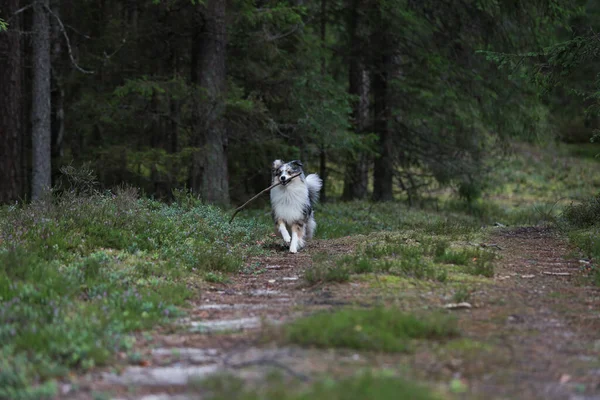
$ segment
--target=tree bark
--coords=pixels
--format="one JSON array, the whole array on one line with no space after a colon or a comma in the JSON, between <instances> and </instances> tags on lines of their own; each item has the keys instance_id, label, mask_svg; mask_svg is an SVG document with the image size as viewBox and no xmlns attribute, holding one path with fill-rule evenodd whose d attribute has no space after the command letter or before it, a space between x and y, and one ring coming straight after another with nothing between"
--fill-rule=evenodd
<instances>
[{"instance_id":1,"label":"tree bark","mask_svg":"<svg viewBox=\"0 0 600 400\"><path fill-rule=\"evenodd\" d=\"M25 185L25 177L22 173L24 131L23 114L24 99L23 90L23 42L19 32L22 28L22 17L18 15L11 19L8 31L0 32L0 83L0 204L13 202L22 197ZM19 7L19 0L0 0L0 10L3 16L11 16Z\"/></svg>"},{"instance_id":2,"label":"tree bark","mask_svg":"<svg viewBox=\"0 0 600 400\"><path fill-rule=\"evenodd\" d=\"M202 98L197 101L197 106L194 130L197 145L201 150L193 156L192 178L191 178L192 190L199 192L204 200L211 203L226 205L230 203L229 194L227 158L227 134L224 116L225 112L226 82L226 2L222 0L207 0L202 9L203 23L199 34L194 37L194 56L192 60L193 72L193 81L200 87Z\"/></svg>"},{"instance_id":3,"label":"tree bark","mask_svg":"<svg viewBox=\"0 0 600 400\"><path fill-rule=\"evenodd\" d=\"M320 29L320 35L322 52L321 59L321 74L323 78L325 78L326 72L326 59L325 54L326 44L327 0L321 0ZM320 170L319 174L322 181L322 187L320 193L320 201L324 203L327 201L327 197L326 184L328 176L327 171L327 156L325 144L322 143L319 154Z\"/></svg>"},{"instance_id":4,"label":"tree bark","mask_svg":"<svg viewBox=\"0 0 600 400\"><path fill-rule=\"evenodd\" d=\"M364 44L360 39L358 30L361 23L360 10L361 0L351 0L349 3L349 15L348 22L350 47L349 72L349 93L359 98L353 106L352 115L352 123L354 127L354 131L359 134L363 133L368 125L369 113L369 81L368 74L365 68L364 57L365 51ZM357 155L348 160L345 174L344 185L344 189L342 197L344 200L363 199L367 197L368 189L369 155L363 151L359 151Z\"/></svg>"},{"instance_id":5,"label":"tree bark","mask_svg":"<svg viewBox=\"0 0 600 400\"><path fill-rule=\"evenodd\" d=\"M63 155L64 131L65 133L64 120L65 113L64 110L64 104L65 92L63 86L61 77L57 74L55 69L52 69L51 76L51 83L52 87L51 98L51 103L52 109L51 120L52 140L51 138L52 156L52 160L59 160ZM51 20L51 65L57 66L61 60L63 52L62 43L62 33L58 22L54 19ZM51 7L53 14L60 17L60 7L59 2L54 2Z\"/></svg>"},{"instance_id":6,"label":"tree bark","mask_svg":"<svg viewBox=\"0 0 600 400\"><path fill-rule=\"evenodd\" d=\"M32 38L33 56L33 81L32 120L32 144L33 148L32 177L32 200L39 200L51 186L51 87L50 83L51 73L50 30L50 24L48 11L49 0L38 0L33 7L33 34Z\"/></svg>"},{"instance_id":7,"label":"tree bark","mask_svg":"<svg viewBox=\"0 0 600 400\"><path fill-rule=\"evenodd\" d=\"M367 71L364 69L364 65L358 61L351 61L350 68L350 77L349 93L358 97L358 101L353 105L352 117L355 133L362 134L367 127L369 118L369 87L370 83ZM359 150L355 157L350 160L347 165L344 185L343 200L364 199L368 196L368 177L370 160L370 156L364 151Z\"/></svg>"},{"instance_id":8,"label":"tree bark","mask_svg":"<svg viewBox=\"0 0 600 400\"><path fill-rule=\"evenodd\" d=\"M372 85L374 112L374 131L378 135L379 143L379 151L374 163L374 179L373 200L378 201L389 201L393 200L393 138L388 125L390 115L390 111L388 105L388 82L389 72L392 60L391 47L388 43L386 31L382 20L380 26L373 36L373 44L376 48Z\"/></svg>"}]
</instances>

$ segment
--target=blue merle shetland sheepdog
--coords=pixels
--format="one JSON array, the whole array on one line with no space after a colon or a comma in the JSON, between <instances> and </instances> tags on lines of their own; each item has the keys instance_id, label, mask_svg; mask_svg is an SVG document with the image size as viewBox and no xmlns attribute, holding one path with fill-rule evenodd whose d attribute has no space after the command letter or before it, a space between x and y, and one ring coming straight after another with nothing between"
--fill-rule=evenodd
<instances>
[{"instance_id":1,"label":"blue merle shetland sheepdog","mask_svg":"<svg viewBox=\"0 0 600 400\"><path fill-rule=\"evenodd\" d=\"M314 219L313 206L318 199L322 185L322 181L316 173L305 176L302 168L303 164L297 160L291 161L286 163L281 160L275 160L272 165L272 183L282 182L271 190L270 193L272 212L276 230L281 234L291 253L295 253L305 246L305 240L312 238L317 225ZM290 178L299 173L301 174L293 179Z\"/></svg>"}]
</instances>

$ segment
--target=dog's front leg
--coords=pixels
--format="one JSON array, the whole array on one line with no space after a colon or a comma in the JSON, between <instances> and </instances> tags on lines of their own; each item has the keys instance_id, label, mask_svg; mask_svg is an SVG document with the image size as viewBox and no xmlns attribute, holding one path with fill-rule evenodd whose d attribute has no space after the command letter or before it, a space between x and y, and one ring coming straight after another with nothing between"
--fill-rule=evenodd
<instances>
[{"instance_id":1,"label":"dog's front leg","mask_svg":"<svg viewBox=\"0 0 600 400\"><path fill-rule=\"evenodd\" d=\"M291 241L291 238L289 232L288 232L284 221L280 219L280 220L277 221L277 228L279 231L285 243L289 245Z\"/></svg>"},{"instance_id":2,"label":"dog's front leg","mask_svg":"<svg viewBox=\"0 0 600 400\"><path fill-rule=\"evenodd\" d=\"M290 248L290 253L297 253L298 249L298 235L295 229L292 226L292 234Z\"/></svg>"},{"instance_id":3,"label":"dog's front leg","mask_svg":"<svg viewBox=\"0 0 600 400\"><path fill-rule=\"evenodd\" d=\"M297 253L298 249L304 247L304 224L295 223L291 225L292 232L292 236L290 248L290 253Z\"/></svg>"}]
</instances>

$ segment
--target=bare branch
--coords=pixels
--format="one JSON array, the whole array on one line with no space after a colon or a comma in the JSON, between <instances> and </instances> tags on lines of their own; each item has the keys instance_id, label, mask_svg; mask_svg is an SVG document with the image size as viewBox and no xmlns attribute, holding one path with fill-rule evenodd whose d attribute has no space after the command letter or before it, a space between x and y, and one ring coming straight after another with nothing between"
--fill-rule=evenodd
<instances>
[{"instance_id":1,"label":"bare branch","mask_svg":"<svg viewBox=\"0 0 600 400\"><path fill-rule=\"evenodd\" d=\"M296 24L293 28L286 32L277 34L270 34L265 27L264 29L263 27L263 31L265 34L265 41L269 42L278 40L293 34L299 29L305 25L303 24Z\"/></svg>"},{"instance_id":2,"label":"bare branch","mask_svg":"<svg viewBox=\"0 0 600 400\"><path fill-rule=\"evenodd\" d=\"M61 20L49 7L45 6L47 12L55 18L59 25L66 41L68 52L71 62L76 69L83 73L88 74L94 74L94 71L86 70L79 66L74 58L70 41L69 37L65 29L63 22Z\"/></svg>"},{"instance_id":3,"label":"bare branch","mask_svg":"<svg viewBox=\"0 0 600 400\"><path fill-rule=\"evenodd\" d=\"M87 39L91 39L91 36L88 35L82 32L81 32L74 27L68 24L65 24L65 27L70 29L81 36Z\"/></svg>"},{"instance_id":4,"label":"bare branch","mask_svg":"<svg viewBox=\"0 0 600 400\"><path fill-rule=\"evenodd\" d=\"M11 19L15 17L17 15L33 7L34 3L30 4L21 8L20 9L15 11L10 18L6 21L7 23L11 21Z\"/></svg>"}]
</instances>

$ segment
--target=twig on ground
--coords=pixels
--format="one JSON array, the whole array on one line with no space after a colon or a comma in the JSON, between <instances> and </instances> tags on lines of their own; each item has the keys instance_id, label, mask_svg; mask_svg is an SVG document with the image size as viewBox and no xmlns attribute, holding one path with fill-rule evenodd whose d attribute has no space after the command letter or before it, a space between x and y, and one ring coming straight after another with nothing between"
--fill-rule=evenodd
<instances>
[{"instance_id":1,"label":"twig on ground","mask_svg":"<svg viewBox=\"0 0 600 400\"><path fill-rule=\"evenodd\" d=\"M291 367L287 366L276 360L269 358L259 358L257 359L243 362L235 363L235 364L225 361L224 364L227 368L238 369L258 365L269 365L274 366L281 369L290 375L304 382L311 380L307 375L294 371Z\"/></svg>"},{"instance_id":2,"label":"twig on ground","mask_svg":"<svg viewBox=\"0 0 600 400\"><path fill-rule=\"evenodd\" d=\"M488 244L484 243L476 244L478 243L469 242L468 244L476 247L480 247L485 248L489 247L492 248L496 248L499 250L503 250L503 248L497 244L496 243L492 243Z\"/></svg>"},{"instance_id":3,"label":"twig on ground","mask_svg":"<svg viewBox=\"0 0 600 400\"><path fill-rule=\"evenodd\" d=\"M257 198L264 193L268 191L277 186L283 184L280 181L273 184L267 188L263 190L247 201L242 205L236 209L229 222L230 223L231 223L239 211L241 210L248 204ZM289 180L290 181L296 177L300 176L303 173L299 173L297 174L292 176Z\"/></svg>"},{"instance_id":4,"label":"twig on ground","mask_svg":"<svg viewBox=\"0 0 600 400\"><path fill-rule=\"evenodd\" d=\"M544 271L542 272L544 275L559 276L569 276L572 274L568 272L558 272Z\"/></svg>"}]
</instances>

